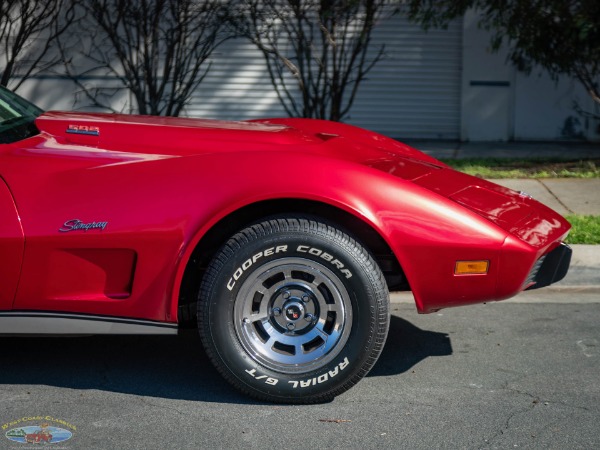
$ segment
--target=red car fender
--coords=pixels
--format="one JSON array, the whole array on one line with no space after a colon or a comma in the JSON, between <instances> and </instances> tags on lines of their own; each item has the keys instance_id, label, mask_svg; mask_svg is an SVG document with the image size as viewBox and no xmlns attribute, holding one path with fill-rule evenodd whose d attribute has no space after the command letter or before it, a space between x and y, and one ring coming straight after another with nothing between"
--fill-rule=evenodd
<instances>
[{"instance_id":1,"label":"red car fender","mask_svg":"<svg viewBox=\"0 0 600 450\"><path fill-rule=\"evenodd\" d=\"M305 169L307 175L290 183L286 190L278 189L278 197L274 197L270 183L286 183L286 177L275 176L270 178L268 183L253 183L252 187L243 198L226 196L221 202L222 208L211 214L209 221L200 225L186 242L186 248L179 263L173 286L170 315L175 318L180 285L186 265L194 249L204 235L221 220L240 208L266 200L281 199L307 199L323 203L349 213L363 221L379 234L393 251L401 266L413 290L419 312L429 311L428 302L449 291L442 286L444 282L464 293L458 296L458 302L466 302L470 296L474 299L483 289L493 297L498 254L507 233L474 213L447 199L409 182L371 168L335 161L335 172L332 174L326 158L296 157L293 172L302 174ZM455 261L461 259L486 259L495 260L489 276L474 280L456 279L453 272ZM275 154L270 157L271 166L290 164L287 155ZM247 154L240 154L238 158L241 167L250 162ZM234 177L244 185L243 172L236 172ZM329 186L324 186L321 180L328 176L333 179ZM443 281L441 285L429 281L439 276ZM357 185L370 188L358 190ZM428 244L433 248L432 252L427 251ZM465 229L470 229L471 233L465 233Z\"/></svg>"}]
</instances>

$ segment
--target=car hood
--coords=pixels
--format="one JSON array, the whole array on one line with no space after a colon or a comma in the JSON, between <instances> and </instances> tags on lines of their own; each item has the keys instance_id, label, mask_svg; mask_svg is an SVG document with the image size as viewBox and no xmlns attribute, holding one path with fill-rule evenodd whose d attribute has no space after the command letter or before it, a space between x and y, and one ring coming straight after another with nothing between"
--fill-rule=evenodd
<instances>
[{"instance_id":1,"label":"car hood","mask_svg":"<svg viewBox=\"0 0 600 450\"><path fill-rule=\"evenodd\" d=\"M265 152L312 155L318 158L331 158L359 164L420 187L460 204L526 241L540 245L554 231L564 229L565 221L528 196L477 178L454 171L444 164L411 147L384 136L345 124L309 119L272 119L253 121L221 121L197 119L110 114L47 112L38 117L35 124L50 141L45 145L46 151L79 153L87 162L96 167L127 163L142 163L154 160L225 153L255 152L258 157L265 158ZM530 228L541 229L536 236L519 236Z\"/></svg>"},{"instance_id":2,"label":"car hood","mask_svg":"<svg viewBox=\"0 0 600 450\"><path fill-rule=\"evenodd\" d=\"M51 135L61 144L76 144L111 151L164 156L188 156L219 152L261 151L288 151L310 153L372 165L383 164L400 156L433 164L442 164L403 143L348 125L321 120L301 119L272 119L252 121L226 121L199 119L113 114L73 113L51 111L43 114L36 120L36 126L44 133Z\"/></svg>"}]
</instances>

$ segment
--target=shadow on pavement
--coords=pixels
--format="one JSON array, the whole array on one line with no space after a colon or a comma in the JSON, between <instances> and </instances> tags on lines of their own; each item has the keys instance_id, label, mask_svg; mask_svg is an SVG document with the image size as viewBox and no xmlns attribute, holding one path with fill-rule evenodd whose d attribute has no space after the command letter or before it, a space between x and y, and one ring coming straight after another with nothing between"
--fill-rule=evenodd
<instances>
[{"instance_id":1,"label":"shadow on pavement","mask_svg":"<svg viewBox=\"0 0 600 450\"><path fill-rule=\"evenodd\" d=\"M432 356L446 356L452 354L452 346L448 334L422 330L407 321L396 316L392 315L388 337L383 351L377 363L368 376L387 376L400 374L407 371L420 361Z\"/></svg>"},{"instance_id":2,"label":"shadow on pavement","mask_svg":"<svg viewBox=\"0 0 600 450\"><path fill-rule=\"evenodd\" d=\"M187 330L182 335L170 337L148 336L36 337L0 337L3 350L0 354L0 384L11 385L44 385L72 389L91 389L144 396L208 402L222 402L240 404L257 404L259 403L239 393L221 378L204 352L199 338L193 330ZM429 356L446 355L453 353L447 335L421 330L403 319L392 316L389 338L379 361L369 376L393 375L403 373L419 361Z\"/></svg>"},{"instance_id":3,"label":"shadow on pavement","mask_svg":"<svg viewBox=\"0 0 600 450\"><path fill-rule=\"evenodd\" d=\"M0 354L0 384L21 384L44 385L72 389L91 389L145 396L186 400L243 404L253 404L257 402L240 394L226 383L213 367L205 353L197 333L187 329L181 336L120 336L0 338L3 349L11 349Z\"/></svg>"}]
</instances>

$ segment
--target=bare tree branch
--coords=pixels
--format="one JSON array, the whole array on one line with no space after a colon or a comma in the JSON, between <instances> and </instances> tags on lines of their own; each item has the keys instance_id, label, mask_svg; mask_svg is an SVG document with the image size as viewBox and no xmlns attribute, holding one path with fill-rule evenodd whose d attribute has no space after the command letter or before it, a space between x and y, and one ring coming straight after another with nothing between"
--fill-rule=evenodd
<instances>
[{"instance_id":1,"label":"bare tree branch","mask_svg":"<svg viewBox=\"0 0 600 450\"><path fill-rule=\"evenodd\" d=\"M385 0L250 0L236 3L232 17L232 23L238 33L250 39L263 54L271 82L283 107L290 116L319 118L340 121L349 113L361 83L365 80L367 74L383 56L383 47L373 57L369 57L370 35L378 20L382 19Z\"/></svg>"},{"instance_id":2,"label":"bare tree branch","mask_svg":"<svg viewBox=\"0 0 600 450\"><path fill-rule=\"evenodd\" d=\"M112 77L119 80L132 94L135 104L132 113L172 116L180 115L195 89L200 85L210 68L208 59L217 46L232 35L223 27L225 12L224 3L217 0L87 0L80 5L84 13L79 25L79 32L82 36L78 53L81 59L77 65L71 63L67 65L67 73L77 84L85 96L96 106L110 108L111 97L120 90L112 87L89 86L82 78L82 74ZM67 40L62 40L63 53L67 52ZM76 69L83 64L88 66L87 70Z\"/></svg>"},{"instance_id":3,"label":"bare tree branch","mask_svg":"<svg viewBox=\"0 0 600 450\"><path fill-rule=\"evenodd\" d=\"M1 0L0 5L0 85L16 90L22 85L25 80L42 72L46 72L62 62L59 52L55 50L57 39L67 31L74 21L74 6L69 0L47 0L43 2L32 0Z\"/></svg>"}]
</instances>

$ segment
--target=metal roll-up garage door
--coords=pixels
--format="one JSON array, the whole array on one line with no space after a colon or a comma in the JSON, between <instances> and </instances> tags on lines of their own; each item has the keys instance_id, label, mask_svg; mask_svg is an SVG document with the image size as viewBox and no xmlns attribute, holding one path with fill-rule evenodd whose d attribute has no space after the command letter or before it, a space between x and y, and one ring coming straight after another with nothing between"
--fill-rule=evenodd
<instances>
[{"instance_id":1,"label":"metal roll-up garage door","mask_svg":"<svg viewBox=\"0 0 600 450\"><path fill-rule=\"evenodd\" d=\"M448 30L430 30L426 32L419 27L399 17L394 17L379 26L373 40L373 49L380 43L385 43L385 56L368 75L368 79L361 87L347 122L367 128L395 138L459 139L460 133L461 74L462 60L462 21L452 23Z\"/></svg>"},{"instance_id":2,"label":"metal roll-up garage door","mask_svg":"<svg viewBox=\"0 0 600 450\"><path fill-rule=\"evenodd\" d=\"M385 55L368 75L368 79L362 83L352 109L344 121L397 138L458 139L460 132L460 96L462 53L462 22L455 22L446 30L430 30L426 32L399 16L393 16L379 23L373 34L371 49L374 55L385 43ZM211 70L191 100L185 111L187 116L234 120L282 116L286 115L269 80L262 55L251 44L239 38L225 43L212 56Z\"/></svg>"}]
</instances>

